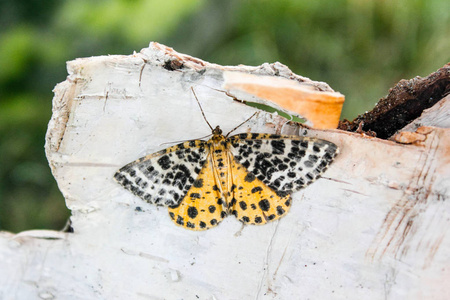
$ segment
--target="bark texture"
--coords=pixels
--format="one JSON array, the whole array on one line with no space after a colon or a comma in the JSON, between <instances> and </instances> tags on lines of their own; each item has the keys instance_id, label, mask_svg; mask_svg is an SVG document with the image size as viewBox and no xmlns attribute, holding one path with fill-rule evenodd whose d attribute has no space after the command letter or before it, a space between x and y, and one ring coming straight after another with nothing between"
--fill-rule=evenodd
<instances>
[{"instance_id":1,"label":"bark texture","mask_svg":"<svg viewBox=\"0 0 450 300\"><path fill-rule=\"evenodd\" d=\"M130 56L109 56L78 59L68 63L69 78L56 86L53 102L53 115L48 128L45 148L51 169L72 213L72 232L30 231L15 234L0 232L0 299L381 299L445 299L450 293L448 282L450 275L450 136L448 126L448 97L420 115L420 120L389 140L385 140L342 130L320 130L308 128L263 111L236 131L293 134L318 137L334 142L340 147L340 154L323 177L307 188L294 194L291 211L281 220L262 226L242 226L234 217L228 217L216 228L203 232L188 231L173 224L164 208L146 204L114 182L113 176L117 169L138 158L184 140L197 139L210 133L190 90L194 87L207 117L212 126L219 125L227 133L258 110L233 99L272 104L244 91L225 91L224 71L285 78L299 85L306 84L318 92L334 92L329 86L296 75L279 63L250 66L223 67L181 54L160 44L152 43L149 48Z\"/></svg>"}]
</instances>

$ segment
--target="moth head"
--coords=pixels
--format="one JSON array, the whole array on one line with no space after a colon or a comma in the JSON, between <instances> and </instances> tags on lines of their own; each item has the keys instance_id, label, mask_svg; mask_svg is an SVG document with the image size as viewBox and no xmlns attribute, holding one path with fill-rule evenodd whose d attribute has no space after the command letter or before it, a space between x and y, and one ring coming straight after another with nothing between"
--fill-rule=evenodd
<instances>
[{"instance_id":1,"label":"moth head","mask_svg":"<svg viewBox=\"0 0 450 300\"><path fill-rule=\"evenodd\" d=\"M216 126L212 131L212 133L214 136L221 135L222 135L222 131L219 126Z\"/></svg>"}]
</instances>

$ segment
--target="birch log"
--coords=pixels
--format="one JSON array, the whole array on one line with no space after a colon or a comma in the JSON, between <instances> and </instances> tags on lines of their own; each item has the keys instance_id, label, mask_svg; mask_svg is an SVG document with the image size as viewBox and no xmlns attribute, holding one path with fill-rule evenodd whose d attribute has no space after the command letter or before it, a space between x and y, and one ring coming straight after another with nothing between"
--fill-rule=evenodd
<instances>
[{"instance_id":1,"label":"birch log","mask_svg":"<svg viewBox=\"0 0 450 300\"><path fill-rule=\"evenodd\" d=\"M281 220L262 226L243 226L234 218L228 217L216 228L202 232L189 231L173 224L166 209L145 203L113 181L113 176L117 169L138 158L184 140L196 139L211 134L189 89L194 87L209 122L228 132L258 110L237 101L224 92L224 72L242 72L255 75L276 76L333 93L330 87L293 74L280 63L251 66L222 67L180 54L154 42L149 47L131 56L109 56L78 59L68 63L69 78L56 86L53 102L53 115L48 127L45 148L51 169L72 213L72 232L35 230L14 234L4 232L0 234L0 299L446 299L450 294L448 283L450 278L450 136L448 127L440 126L439 118L418 129L416 139L388 141L338 130L318 130L302 127L273 114L262 112L235 132L256 132L294 134L318 137L334 142L340 147L340 154L322 178L307 188L294 194L291 211ZM241 99L255 102L255 96L243 93ZM263 103L272 105L263 99L257 99Z\"/></svg>"}]
</instances>

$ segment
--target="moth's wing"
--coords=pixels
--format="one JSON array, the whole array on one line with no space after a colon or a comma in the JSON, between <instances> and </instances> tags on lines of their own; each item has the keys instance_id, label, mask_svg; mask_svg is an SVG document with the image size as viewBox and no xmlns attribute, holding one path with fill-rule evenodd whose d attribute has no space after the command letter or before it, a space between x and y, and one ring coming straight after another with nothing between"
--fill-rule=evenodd
<instances>
[{"instance_id":1,"label":"moth's wing","mask_svg":"<svg viewBox=\"0 0 450 300\"><path fill-rule=\"evenodd\" d=\"M205 230L217 226L223 219L227 215L223 205L224 200L219 189L215 188L217 185L214 173L215 171L210 156L208 156L207 160L198 176L182 201L178 205L169 207L168 211L171 218L177 225L193 230Z\"/></svg>"},{"instance_id":2,"label":"moth's wing","mask_svg":"<svg viewBox=\"0 0 450 300\"><path fill-rule=\"evenodd\" d=\"M282 196L278 195L274 190L270 188L238 162L230 156L231 166L231 170L233 185L231 189L232 199L230 205L232 209L231 213L237 217L240 221L244 223L260 225L277 219L283 216L290 210L291 198L289 194Z\"/></svg>"},{"instance_id":3,"label":"moth's wing","mask_svg":"<svg viewBox=\"0 0 450 300\"><path fill-rule=\"evenodd\" d=\"M117 182L127 189L147 202L159 205L171 206L176 205L181 201L193 184L202 168L207 156L206 142L201 140L192 140L171 147L152 154L148 155L126 165L115 173L114 178Z\"/></svg>"},{"instance_id":4,"label":"moth's wing","mask_svg":"<svg viewBox=\"0 0 450 300\"><path fill-rule=\"evenodd\" d=\"M320 139L308 137L271 135L269 134L239 134L229 138L230 146L230 150L236 160L242 165L259 180L269 187L281 197L288 195L308 185L318 178L323 174L338 152L338 148L334 143Z\"/></svg>"}]
</instances>

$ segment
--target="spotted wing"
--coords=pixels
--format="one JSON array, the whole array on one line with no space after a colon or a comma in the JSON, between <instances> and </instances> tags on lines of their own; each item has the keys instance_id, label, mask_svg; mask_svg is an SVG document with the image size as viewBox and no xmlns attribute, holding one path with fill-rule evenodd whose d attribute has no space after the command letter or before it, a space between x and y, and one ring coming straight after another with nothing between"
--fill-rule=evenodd
<instances>
[{"instance_id":1,"label":"spotted wing","mask_svg":"<svg viewBox=\"0 0 450 300\"><path fill-rule=\"evenodd\" d=\"M114 178L117 182L127 189L147 202L159 205L171 206L179 204L193 184L200 172L206 159L207 151L205 147L206 142L199 140L191 140L146 156L128 164L115 173Z\"/></svg>"},{"instance_id":2,"label":"spotted wing","mask_svg":"<svg viewBox=\"0 0 450 300\"><path fill-rule=\"evenodd\" d=\"M331 142L315 138L294 136L285 136L265 134L239 134L229 138L230 146L230 150L236 160L258 179L273 190L280 197L284 197L306 186L319 178L333 160L338 152L337 146Z\"/></svg>"},{"instance_id":3,"label":"spotted wing","mask_svg":"<svg viewBox=\"0 0 450 300\"><path fill-rule=\"evenodd\" d=\"M244 223L261 225L277 219L281 217L289 211L291 200L291 196L288 194L280 197L274 190L270 188L253 174L250 172L233 158L231 158L231 168L233 184L232 193L232 209L231 213L237 217L240 221Z\"/></svg>"},{"instance_id":4,"label":"spotted wing","mask_svg":"<svg viewBox=\"0 0 450 300\"><path fill-rule=\"evenodd\" d=\"M177 225L193 230L205 230L217 226L223 219L226 215L226 211L224 209L224 201L223 196L217 188L216 178L212 160L209 158L183 200L176 206L169 207L169 214L171 218Z\"/></svg>"}]
</instances>

